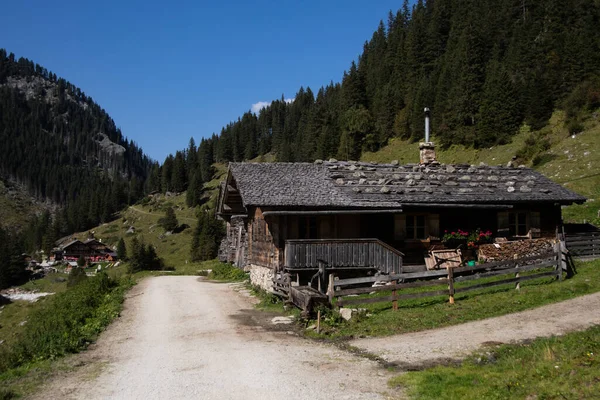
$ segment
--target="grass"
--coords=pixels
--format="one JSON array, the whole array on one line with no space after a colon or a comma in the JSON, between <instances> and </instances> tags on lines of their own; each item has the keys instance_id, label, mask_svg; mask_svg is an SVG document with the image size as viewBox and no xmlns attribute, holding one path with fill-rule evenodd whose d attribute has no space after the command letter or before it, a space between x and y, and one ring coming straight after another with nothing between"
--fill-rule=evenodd
<instances>
[{"instance_id":1,"label":"grass","mask_svg":"<svg viewBox=\"0 0 600 400\"><path fill-rule=\"evenodd\" d=\"M357 337L383 336L424 330L459 324L470 321L503 315L537 307L591 293L600 291L600 260L590 262L577 264L578 274L570 279L560 282L545 279L523 282L520 291L516 292L512 285L499 286L494 288L458 294L454 305L450 305L446 296L400 301L398 311L394 312L391 308L391 303L379 303L353 306L367 309L367 313L347 322L343 321L338 318L324 318L322 333L318 335L312 331L309 336L335 339ZM436 288L427 288L428 291Z\"/></svg>"},{"instance_id":2,"label":"grass","mask_svg":"<svg viewBox=\"0 0 600 400\"><path fill-rule=\"evenodd\" d=\"M530 343L515 345L504 345L480 354L474 354L458 366L440 366L417 372L410 372L391 379L389 383L391 387L406 386L408 394L415 399L583 399L597 398L600 391L600 326L595 326L585 331L572 333L561 337L539 338Z\"/></svg>"}]
</instances>

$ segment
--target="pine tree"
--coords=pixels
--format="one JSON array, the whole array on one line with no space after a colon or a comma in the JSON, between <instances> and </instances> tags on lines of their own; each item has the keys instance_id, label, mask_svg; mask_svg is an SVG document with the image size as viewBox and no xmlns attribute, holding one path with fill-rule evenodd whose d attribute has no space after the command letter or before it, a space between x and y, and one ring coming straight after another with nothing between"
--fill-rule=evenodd
<instances>
[{"instance_id":1,"label":"pine tree","mask_svg":"<svg viewBox=\"0 0 600 400\"><path fill-rule=\"evenodd\" d=\"M160 223L163 228L167 231L171 231L175 230L178 226L178 221L174 211L172 207L168 207L165 211L165 217L160 219L159 223Z\"/></svg>"},{"instance_id":2,"label":"pine tree","mask_svg":"<svg viewBox=\"0 0 600 400\"><path fill-rule=\"evenodd\" d=\"M121 260L126 261L127 259L127 250L125 242L123 238L120 238L117 245L117 257Z\"/></svg>"},{"instance_id":3,"label":"pine tree","mask_svg":"<svg viewBox=\"0 0 600 400\"><path fill-rule=\"evenodd\" d=\"M203 187L203 183L201 177L201 171L196 171L191 178L186 194L186 203L188 207L194 207L200 204L202 199Z\"/></svg>"}]
</instances>

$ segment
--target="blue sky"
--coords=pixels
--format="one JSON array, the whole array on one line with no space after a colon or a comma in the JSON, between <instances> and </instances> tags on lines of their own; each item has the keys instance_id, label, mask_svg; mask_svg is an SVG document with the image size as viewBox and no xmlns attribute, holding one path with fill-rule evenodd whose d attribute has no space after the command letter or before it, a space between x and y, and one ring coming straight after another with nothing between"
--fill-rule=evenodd
<instances>
[{"instance_id":1,"label":"blue sky","mask_svg":"<svg viewBox=\"0 0 600 400\"><path fill-rule=\"evenodd\" d=\"M389 10L395 11L403 5L401 1L378 0L312 1L151 1L46 1L7 1L0 17L0 46L20 57L29 58L76 85L108 111L125 135L136 142L153 158L162 162L166 155L186 147L191 136L197 143L251 108L253 104L282 97L291 98L301 86L310 86L315 92L330 81L339 82L343 72L359 54L365 41L369 39L382 18L385 22Z\"/></svg>"}]
</instances>

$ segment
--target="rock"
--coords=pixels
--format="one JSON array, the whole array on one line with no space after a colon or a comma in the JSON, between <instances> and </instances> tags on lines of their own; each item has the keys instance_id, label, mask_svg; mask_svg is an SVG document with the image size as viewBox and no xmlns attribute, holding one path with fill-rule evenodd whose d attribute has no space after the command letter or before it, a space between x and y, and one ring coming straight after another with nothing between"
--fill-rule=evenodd
<instances>
[{"instance_id":1,"label":"rock","mask_svg":"<svg viewBox=\"0 0 600 400\"><path fill-rule=\"evenodd\" d=\"M279 316L278 317L274 317L271 321L271 322L273 325L285 324L290 324L294 322L294 318L293 317L289 317Z\"/></svg>"},{"instance_id":2,"label":"rock","mask_svg":"<svg viewBox=\"0 0 600 400\"><path fill-rule=\"evenodd\" d=\"M316 325L314 324L309 325L306 329L307 330L316 330Z\"/></svg>"},{"instance_id":3,"label":"rock","mask_svg":"<svg viewBox=\"0 0 600 400\"><path fill-rule=\"evenodd\" d=\"M338 161L338 160L334 158L330 158L329 161L331 163L337 163Z\"/></svg>"},{"instance_id":4,"label":"rock","mask_svg":"<svg viewBox=\"0 0 600 400\"><path fill-rule=\"evenodd\" d=\"M318 164L323 164L323 160L319 159L318 159L313 163Z\"/></svg>"},{"instance_id":5,"label":"rock","mask_svg":"<svg viewBox=\"0 0 600 400\"><path fill-rule=\"evenodd\" d=\"M394 166L395 166L399 165L399 161L397 160L393 160L392 162L391 160L391 165Z\"/></svg>"},{"instance_id":6,"label":"rock","mask_svg":"<svg viewBox=\"0 0 600 400\"><path fill-rule=\"evenodd\" d=\"M21 322L20 321L19 326L23 326L28 322L26 320Z\"/></svg>"},{"instance_id":7,"label":"rock","mask_svg":"<svg viewBox=\"0 0 600 400\"><path fill-rule=\"evenodd\" d=\"M352 309L346 308L340 308L339 311L340 315L344 320L349 321L352 317Z\"/></svg>"},{"instance_id":8,"label":"rock","mask_svg":"<svg viewBox=\"0 0 600 400\"><path fill-rule=\"evenodd\" d=\"M515 191L515 188L511 186L507 188L507 190L510 194L511 193Z\"/></svg>"},{"instance_id":9,"label":"rock","mask_svg":"<svg viewBox=\"0 0 600 400\"><path fill-rule=\"evenodd\" d=\"M390 189L388 187L384 186L380 189L381 194L382 193L390 193Z\"/></svg>"}]
</instances>

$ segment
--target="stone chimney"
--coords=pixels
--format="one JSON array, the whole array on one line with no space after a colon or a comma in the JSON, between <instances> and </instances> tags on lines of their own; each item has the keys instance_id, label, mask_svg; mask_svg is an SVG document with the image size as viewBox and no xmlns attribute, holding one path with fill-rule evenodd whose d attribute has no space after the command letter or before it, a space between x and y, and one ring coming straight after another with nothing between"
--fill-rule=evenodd
<instances>
[{"instance_id":1,"label":"stone chimney","mask_svg":"<svg viewBox=\"0 0 600 400\"><path fill-rule=\"evenodd\" d=\"M434 143L430 141L430 108L424 108L425 118L425 142L419 143L420 155L420 164L425 165L437 162L436 158L435 149Z\"/></svg>"},{"instance_id":2,"label":"stone chimney","mask_svg":"<svg viewBox=\"0 0 600 400\"><path fill-rule=\"evenodd\" d=\"M435 146L433 142L423 142L419 143L420 155L420 164L426 165L434 163L437 163L436 155L435 150Z\"/></svg>"}]
</instances>

